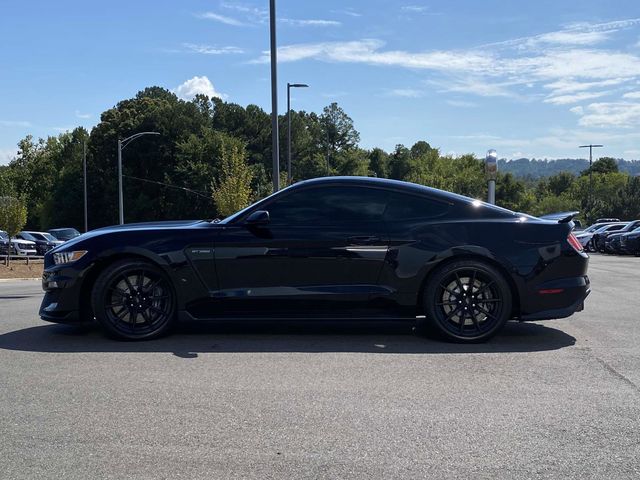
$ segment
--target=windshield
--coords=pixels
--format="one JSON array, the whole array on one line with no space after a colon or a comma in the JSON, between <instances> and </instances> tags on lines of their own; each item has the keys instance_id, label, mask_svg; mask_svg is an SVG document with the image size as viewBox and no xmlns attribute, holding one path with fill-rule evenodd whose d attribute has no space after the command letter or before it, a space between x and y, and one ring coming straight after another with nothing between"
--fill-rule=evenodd
<instances>
[{"instance_id":1,"label":"windshield","mask_svg":"<svg viewBox=\"0 0 640 480\"><path fill-rule=\"evenodd\" d=\"M52 235L48 233L41 233L38 235L41 235L46 241L54 242L58 240Z\"/></svg>"},{"instance_id":2,"label":"windshield","mask_svg":"<svg viewBox=\"0 0 640 480\"><path fill-rule=\"evenodd\" d=\"M2 231L0 231L0 238L4 240L8 240L9 238L8 234L6 232Z\"/></svg>"},{"instance_id":3,"label":"windshield","mask_svg":"<svg viewBox=\"0 0 640 480\"><path fill-rule=\"evenodd\" d=\"M593 232L607 225L599 224L594 224L584 230L583 233L588 233Z\"/></svg>"},{"instance_id":4,"label":"windshield","mask_svg":"<svg viewBox=\"0 0 640 480\"><path fill-rule=\"evenodd\" d=\"M64 240L68 240L76 237L80 235L80 234L76 229L70 228L65 229L53 230L48 233L52 233L57 239Z\"/></svg>"},{"instance_id":5,"label":"windshield","mask_svg":"<svg viewBox=\"0 0 640 480\"><path fill-rule=\"evenodd\" d=\"M25 240L34 241L39 240L29 233L25 232L22 232L18 235Z\"/></svg>"},{"instance_id":6,"label":"windshield","mask_svg":"<svg viewBox=\"0 0 640 480\"><path fill-rule=\"evenodd\" d=\"M597 230L595 233L601 233L609 231L613 231L622 229L626 224L609 224Z\"/></svg>"}]
</instances>

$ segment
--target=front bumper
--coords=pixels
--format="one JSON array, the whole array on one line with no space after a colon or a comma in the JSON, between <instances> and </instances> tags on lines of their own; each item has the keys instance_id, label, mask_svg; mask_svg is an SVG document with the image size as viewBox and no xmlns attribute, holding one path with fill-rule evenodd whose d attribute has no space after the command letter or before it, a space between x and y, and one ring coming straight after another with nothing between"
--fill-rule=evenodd
<instances>
[{"instance_id":1,"label":"front bumper","mask_svg":"<svg viewBox=\"0 0 640 480\"><path fill-rule=\"evenodd\" d=\"M71 268L62 266L60 267L52 267L45 269L42 278L42 286L45 293L39 312L39 316L44 320L56 323L77 323L83 321L80 314L81 294L81 282L82 278L78 276L76 271Z\"/></svg>"}]
</instances>

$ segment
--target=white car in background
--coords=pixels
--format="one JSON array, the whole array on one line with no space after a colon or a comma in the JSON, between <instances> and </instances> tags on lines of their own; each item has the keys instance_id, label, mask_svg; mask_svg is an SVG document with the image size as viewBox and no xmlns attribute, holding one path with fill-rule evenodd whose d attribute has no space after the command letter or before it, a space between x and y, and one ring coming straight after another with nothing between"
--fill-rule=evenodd
<instances>
[{"instance_id":1,"label":"white car in background","mask_svg":"<svg viewBox=\"0 0 640 480\"><path fill-rule=\"evenodd\" d=\"M19 256L36 256L37 254L36 246L35 242L16 238L11 238L11 246L12 254Z\"/></svg>"}]
</instances>

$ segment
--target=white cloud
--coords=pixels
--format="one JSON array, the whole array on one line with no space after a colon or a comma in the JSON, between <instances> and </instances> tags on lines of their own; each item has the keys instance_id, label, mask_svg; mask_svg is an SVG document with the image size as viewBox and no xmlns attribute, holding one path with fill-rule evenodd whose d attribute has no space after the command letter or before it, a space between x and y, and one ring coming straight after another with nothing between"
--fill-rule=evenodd
<instances>
[{"instance_id":1,"label":"white cloud","mask_svg":"<svg viewBox=\"0 0 640 480\"><path fill-rule=\"evenodd\" d=\"M240 3L223 2L219 5L225 9L235 11L241 14L246 17L247 21L254 23L267 23L269 16L268 9Z\"/></svg>"},{"instance_id":2,"label":"white cloud","mask_svg":"<svg viewBox=\"0 0 640 480\"><path fill-rule=\"evenodd\" d=\"M27 121L5 120L0 120L0 127L8 127L23 128L27 128L32 126L31 122Z\"/></svg>"},{"instance_id":3,"label":"white cloud","mask_svg":"<svg viewBox=\"0 0 640 480\"><path fill-rule=\"evenodd\" d=\"M623 98L628 99L640 99L640 91L636 91L632 92L624 93Z\"/></svg>"},{"instance_id":4,"label":"white cloud","mask_svg":"<svg viewBox=\"0 0 640 480\"><path fill-rule=\"evenodd\" d=\"M184 82L173 90L179 98L186 100L191 100L198 94L204 94L211 98L215 97L224 98L227 96L216 91L211 81L205 76L194 76L194 77Z\"/></svg>"},{"instance_id":5,"label":"white cloud","mask_svg":"<svg viewBox=\"0 0 640 480\"><path fill-rule=\"evenodd\" d=\"M601 97L609 94L612 92L581 92L579 93L564 95L547 97L544 101L545 103L549 103L557 105L564 105L568 104L577 103L581 101L588 100Z\"/></svg>"},{"instance_id":6,"label":"white cloud","mask_svg":"<svg viewBox=\"0 0 640 480\"><path fill-rule=\"evenodd\" d=\"M201 54L210 55L236 54L240 54L244 53L244 50L238 47L232 46L216 46L200 44L184 43L181 45L186 49L192 52Z\"/></svg>"},{"instance_id":7,"label":"white cloud","mask_svg":"<svg viewBox=\"0 0 640 480\"><path fill-rule=\"evenodd\" d=\"M337 14L341 14L353 17L360 17L364 16L360 13L350 8L346 9L340 10L332 10L331 13Z\"/></svg>"},{"instance_id":8,"label":"white cloud","mask_svg":"<svg viewBox=\"0 0 640 480\"><path fill-rule=\"evenodd\" d=\"M315 19L298 19L282 18L278 21L284 24L300 27L325 27L340 26L343 24L341 22L333 20Z\"/></svg>"},{"instance_id":9,"label":"white cloud","mask_svg":"<svg viewBox=\"0 0 640 480\"><path fill-rule=\"evenodd\" d=\"M570 108L569 111L577 115L583 115L584 113L584 108L581 106L577 106Z\"/></svg>"},{"instance_id":10,"label":"white cloud","mask_svg":"<svg viewBox=\"0 0 640 480\"><path fill-rule=\"evenodd\" d=\"M4 165L9 163L17 154L17 149L13 148L9 148L11 149L0 149L0 165Z\"/></svg>"},{"instance_id":11,"label":"white cloud","mask_svg":"<svg viewBox=\"0 0 640 480\"><path fill-rule=\"evenodd\" d=\"M405 12L419 13L423 13L429 11L429 7L421 5L406 5L401 7L401 10Z\"/></svg>"},{"instance_id":12,"label":"white cloud","mask_svg":"<svg viewBox=\"0 0 640 480\"><path fill-rule=\"evenodd\" d=\"M211 20L228 25L235 26L245 26L247 25L243 22L234 18L226 16L212 12L205 12L196 15L199 19Z\"/></svg>"},{"instance_id":13,"label":"white cloud","mask_svg":"<svg viewBox=\"0 0 640 480\"><path fill-rule=\"evenodd\" d=\"M580 118L579 125L587 127L600 127L637 128L640 124L640 103L620 102L605 102L601 103L593 103L588 106L584 115Z\"/></svg>"},{"instance_id":14,"label":"white cloud","mask_svg":"<svg viewBox=\"0 0 640 480\"><path fill-rule=\"evenodd\" d=\"M465 108L474 108L479 106L478 104L473 102L460 100L447 100L446 103L454 107Z\"/></svg>"},{"instance_id":15,"label":"white cloud","mask_svg":"<svg viewBox=\"0 0 640 480\"><path fill-rule=\"evenodd\" d=\"M92 114L88 113L81 113L79 110L75 110L75 115L77 118L84 119L90 119L92 116Z\"/></svg>"},{"instance_id":16,"label":"white cloud","mask_svg":"<svg viewBox=\"0 0 640 480\"><path fill-rule=\"evenodd\" d=\"M597 88L617 85L626 81L624 78L615 78L602 81L590 82L578 81L572 78L564 78L545 85L545 88L553 90L552 95L559 95L571 93L588 90L593 88Z\"/></svg>"},{"instance_id":17,"label":"white cloud","mask_svg":"<svg viewBox=\"0 0 640 480\"><path fill-rule=\"evenodd\" d=\"M402 88L400 89L393 89L388 91L387 93L389 96L409 98L417 98L422 97L424 93L420 90L408 88Z\"/></svg>"}]
</instances>

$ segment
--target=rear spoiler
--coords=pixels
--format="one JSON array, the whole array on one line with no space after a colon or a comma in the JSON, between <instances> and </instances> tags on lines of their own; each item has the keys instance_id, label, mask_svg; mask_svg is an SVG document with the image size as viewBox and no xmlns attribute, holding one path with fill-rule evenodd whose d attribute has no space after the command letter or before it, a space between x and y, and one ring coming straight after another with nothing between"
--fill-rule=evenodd
<instances>
[{"instance_id":1,"label":"rear spoiler","mask_svg":"<svg viewBox=\"0 0 640 480\"><path fill-rule=\"evenodd\" d=\"M539 218L549 220L556 221L559 223L569 223L581 212L577 211L572 211L570 212L565 212L559 213L540 216Z\"/></svg>"},{"instance_id":2,"label":"rear spoiler","mask_svg":"<svg viewBox=\"0 0 640 480\"><path fill-rule=\"evenodd\" d=\"M577 211L573 211L575 212L567 212L566 216L561 217L563 218L558 219L558 223L568 223L572 221L574 217L575 217L581 212Z\"/></svg>"}]
</instances>

